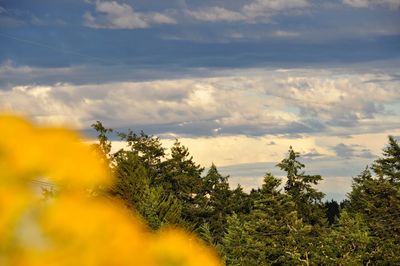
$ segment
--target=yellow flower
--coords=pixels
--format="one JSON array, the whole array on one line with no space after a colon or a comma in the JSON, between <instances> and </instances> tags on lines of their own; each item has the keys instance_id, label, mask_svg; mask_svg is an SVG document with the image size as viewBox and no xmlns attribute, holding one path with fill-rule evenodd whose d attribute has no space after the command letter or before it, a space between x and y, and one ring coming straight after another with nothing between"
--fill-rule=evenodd
<instances>
[{"instance_id":1,"label":"yellow flower","mask_svg":"<svg viewBox=\"0 0 400 266\"><path fill-rule=\"evenodd\" d=\"M196 237L188 234L176 228L168 228L161 231L156 237L152 247L157 261L157 265L168 266L201 266L205 265L210 266L217 266L221 265L214 251L202 245Z\"/></svg>"},{"instance_id":2,"label":"yellow flower","mask_svg":"<svg viewBox=\"0 0 400 266\"><path fill-rule=\"evenodd\" d=\"M87 187L109 184L112 180L104 161L99 154L83 143L77 134L68 130L56 128L38 128L23 119L12 116L0 116L0 265L21 265L26 266L49 265L114 265L173 266L220 265L214 252L200 243L195 237L177 229L166 229L157 234L151 233L138 218L114 200L97 197L91 197L85 193ZM45 177L53 182L60 193L53 198L44 201L30 181L40 177Z\"/></svg>"},{"instance_id":3,"label":"yellow flower","mask_svg":"<svg viewBox=\"0 0 400 266\"><path fill-rule=\"evenodd\" d=\"M87 144L83 143L77 134L69 130L57 128L37 128L23 119L11 116L0 116L0 169L3 173L3 178L2 182L12 182L14 178L24 179L28 179L44 177L49 179L58 184L60 189L66 186L85 188L89 186L109 184L112 180L107 170L106 165L102 163L101 156Z\"/></svg>"}]
</instances>

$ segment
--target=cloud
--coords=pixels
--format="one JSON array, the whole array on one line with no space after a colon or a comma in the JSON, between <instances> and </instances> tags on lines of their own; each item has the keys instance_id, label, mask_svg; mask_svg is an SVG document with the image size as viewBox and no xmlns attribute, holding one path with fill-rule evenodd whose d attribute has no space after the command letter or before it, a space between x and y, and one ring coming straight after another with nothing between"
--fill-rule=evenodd
<instances>
[{"instance_id":1,"label":"cloud","mask_svg":"<svg viewBox=\"0 0 400 266\"><path fill-rule=\"evenodd\" d=\"M255 0L250 3L244 5L238 10L228 9L224 7L213 6L213 7L200 8L192 10L187 10L186 13L189 16L197 20L203 21L216 22L222 21L229 22L239 21L254 22L258 18L263 18L265 23L269 17L276 15L282 12L286 12L289 11L302 9L310 5L307 0Z\"/></svg>"},{"instance_id":2,"label":"cloud","mask_svg":"<svg viewBox=\"0 0 400 266\"><path fill-rule=\"evenodd\" d=\"M332 148L335 152L337 157L348 158L358 157L365 158L369 158L371 159L376 157L377 156L373 155L369 149L366 149L359 145L355 144L351 145L347 145L343 143L338 144Z\"/></svg>"},{"instance_id":3,"label":"cloud","mask_svg":"<svg viewBox=\"0 0 400 266\"><path fill-rule=\"evenodd\" d=\"M382 7L386 7L392 9L396 9L400 8L400 1L398 0L343 0L343 3L350 6L358 8L365 8Z\"/></svg>"},{"instance_id":4,"label":"cloud","mask_svg":"<svg viewBox=\"0 0 400 266\"><path fill-rule=\"evenodd\" d=\"M303 8L309 6L308 0L256 0L251 3L243 6L242 10L247 17L254 18L261 16L268 16L273 15L279 12L287 10Z\"/></svg>"},{"instance_id":5,"label":"cloud","mask_svg":"<svg viewBox=\"0 0 400 266\"><path fill-rule=\"evenodd\" d=\"M176 20L172 17L166 14L157 12L150 12L144 13L135 11L130 5L123 3L119 3L115 1L96 1L95 8L97 13L86 12L84 15L85 25L89 27L96 28L125 29L146 28L156 24L177 24Z\"/></svg>"},{"instance_id":6,"label":"cloud","mask_svg":"<svg viewBox=\"0 0 400 266\"><path fill-rule=\"evenodd\" d=\"M310 159L310 160L319 158L327 156L326 155L321 153L317 151L318 150L314 148L312 149L308 152L303 154L301 154L301 157L306 159Z\"/></svg>"},{"instance_id":7,"label":"cloud","mask_svg":"<svg viewBox=\"0 0 400 266\"><path fill-rule=\"evenodd\" d=\"M14 10L10 10L0 6L0 25L3 27L17 27L22 26L26 24L26 22L17 15Z\"/></svg>"},{"instance_id":8,"label":"cloud","mask_svg":"<svg viewBox=\"0 0 400 266\"><path fill-rule=\"evenodd\" d=\"M230 10L220 7L210 7L206 8L203 8L195 10L188 10L184 13L189 16L197 20L203 21L214 22L225 21L229 22L238 21L242 21L246 19L246 16L245 16L239 12L234 11Z\"/></svg>"},{"instance_id":9,"label":"cloud","mask_svg":"<svg viewBox=\"0 0 400 266\"><path fill-rule=\"evenodd\" d=\"M24 111L33 117L38 117L43 120L47 116L71 117L72 122L83 128L88 127L94 120L101 120L113 127L133 127L148 130L154 134L168 134L173 133L183 136L207 136L243 134L251 136L278 135L294 138L300 138L307 135L318 135L349 136L363 133L386 132L398 129L398 112L394 108L400 101L398 90L399 81L388 74L376 73L351 73L347 70L325 70L305 69L279 70L253 69L214 73L216 77L169 78L171 80L135 81L108 81L69 83L61 83L4 85L0 91L0 106L15 110ZM41 75L56 80L58 76L74 75L79 72L84 76L91 73L84 68L37 69L31 67L15 66L10 62L0 65L0 78L23 76L35 80L41 80ZM39 95L35 92L44 87L48 88Z\"/></svg>"},{"instance_id":10,"label":"cloud","mask_svg":"<svg viewBox=\"0 0 400 266\"><path fill-rule=\"evenodd\" d=\"M288 31L278 30L273 33L274 36L285 38L291 38L300 36L300 33L296 32L292 32Z\"/></svg>"}]
</instances>

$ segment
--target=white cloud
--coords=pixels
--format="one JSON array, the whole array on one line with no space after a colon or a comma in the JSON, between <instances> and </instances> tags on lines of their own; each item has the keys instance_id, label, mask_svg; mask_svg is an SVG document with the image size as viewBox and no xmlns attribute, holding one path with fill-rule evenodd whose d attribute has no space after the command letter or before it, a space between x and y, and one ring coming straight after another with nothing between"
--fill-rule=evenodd
<instances>
[{"instance_id":1,"label":"white cloud","mask_svg":"<svg viewBox=\"0 0 400 266\"><path fill-rule=\"evenodd\" d=\"M176 20L172 17L166 14L161 13L157 12L150 12L144 13L135 11L130 5L123 3L119 3L115 1L97 1L95 5L96 12L97 13L93 14L89 12L84 13L85 25L89 27L98 28L127 29L146 28L152 25L157 24L176 24Z\"/></svg>"},{"instance_id":2,"label":"white cloud","mask_svg":"<svg viewBox=\"0 0 400 266\"><path fill-rule=\"evenodd\" d=\"M364 133L387 132L398 127L398 116L400 110L394 109L400 101L398 93L399 81L388 74L380 73L351 73L346 70L321 70L309 69L275 70L256 69L225 72L221 72L218 77L177 79L140 82L116 82L97 84L76 85L64 83L56 83L45 86L41 85L11 86L0 90L0 107L25 113L33 117L62 117L63 121L69 119L78 127L87 127L94 121L99 119L113 127L137 126L151 128L160 133L174 133L183 135L212 136L221 134L228 135L242 134L262 136L266 134L277 135L282 134L303 135L351 135ZM0 77L22 75L32 76L39 80L41 74L47 75L53 71L58 74L80 71L72 68L49 70L26 67L15 67L10 63L5 63L0 68ZM393 110L389 112L389 104Z\"/></svg>"},{"instance_id":3,"label":"white cloud","mask_svg":"<svg viewBox=\"0 0 400 266\"><path fill-rule=\"evenodd\" d=\"M383 7L387 7L391 9L396 9L400 8L400 0L343 0L343 3L357 8L367 8L379 6Z\"/></svg>"},{"instance_id":4,"label":"white cloud","mask_svg":"<svg viewBox=\"0 0 400 266\"><path fill-rule=\"evenodd\" d=\"M248 17L253 18L261 16L269 16L281 11L293 9L306 8L309 4L307 0L256 0L248 5L243 6L242 10Z\"/></svg>"},{"instance_id":5,"label":"white cloud","mask_svg":"<svg viewBox=\"0 0 400 266\"><path fill-rule=\"evenodd\" d=\"M252 22L258 18L263 18L264 22L270 17L282 12L293 10L297 10L305 8L309 6L308 0L255 0L250 3L241 7L240 10L231 10L221 7L212 7L202 8L194 10L187 10L185 13L196 20L213 22L224 21L232 22L237 21L243 21Z\"/></svg>"},{"instance_id":6,"label":"white cloud","mask_svg":"<svg viewBox=\"0 0 400 266\"><path fill-rule=\"evenodd\" d=\"M231 22L234 21L241 21L246 19L246 16L245 16L239 12L234 11L225 9L226 8L218 7L208 7L210 8L205 8L194 10L187 10L186 13L188 16L192 17L197 20L204 21L214 22L223 21Z\"/></svg>"},{"instance_id":7,"label":"white cloud","mask_svg":"<svg viewBox=\"0 0 400 266\"><path fill-rule=\"evenodd\" d=\"M275 31L273 35L278 37L287 38L291 38L300 36L300 33L296 32L287 31L279 30L277 31Z\"/></svg>"}]
</instances>

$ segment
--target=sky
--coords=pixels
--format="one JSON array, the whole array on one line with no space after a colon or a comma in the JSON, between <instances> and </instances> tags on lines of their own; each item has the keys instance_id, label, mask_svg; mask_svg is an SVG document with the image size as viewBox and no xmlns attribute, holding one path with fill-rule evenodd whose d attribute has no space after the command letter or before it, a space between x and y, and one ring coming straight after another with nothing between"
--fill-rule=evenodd
<instances>
[{"instance_id":1,"label":"sky","mask_svg":"<svg viewBox=\"0 0 400 266\"><path fill-rule=\"evenodd\" d=\"M342 200L351 188L351 178L355 176L380 155L389 135L400 137L400 0L334 0L330 1L302 0L190 0L150 1L128 0L109 1L105 0L0 0L0 110L22 114L38 122L68 126L80 131L90 138L95 135L89 126L99 119L106 126L122 131L130 129L160 136L167 148L177 138L188 147L195 161L207 167L214 162L222 174L229 174L232 187L239 183L247 190L260 186L266 171L280 177L284 175L275 167L286 155L290 145L299 152L309 174L321 174L324 179L318 187L330 198ZM114 138L114 146L118 148L124 145Z\"/></svg>"}]
</instances>

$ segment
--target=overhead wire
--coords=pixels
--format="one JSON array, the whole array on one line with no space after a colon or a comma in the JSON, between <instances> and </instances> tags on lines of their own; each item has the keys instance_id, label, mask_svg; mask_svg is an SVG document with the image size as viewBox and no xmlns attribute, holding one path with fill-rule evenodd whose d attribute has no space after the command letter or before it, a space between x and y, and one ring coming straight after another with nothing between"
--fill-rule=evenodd
<instances>
[{"instance_id":1,"label":"overhead wire","mask_svg":"<svg viewBox=\"0 0 400 266\"><path fill-rule=\"evenodd\" d=\"M25 39L8 34L5 33L0 31L0 36L17 41L35 46L53 50L54 51L70 54L82 57L85 57L94 60L101 61L105 63L111 63L111 61L105 60L102 58L84 54L80 52L69 50L62 49L58 47L39 42Z\"/></svg>"}]
</instances>

